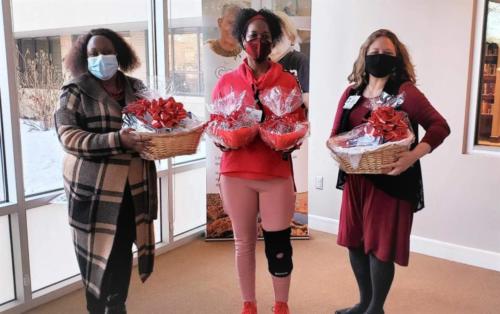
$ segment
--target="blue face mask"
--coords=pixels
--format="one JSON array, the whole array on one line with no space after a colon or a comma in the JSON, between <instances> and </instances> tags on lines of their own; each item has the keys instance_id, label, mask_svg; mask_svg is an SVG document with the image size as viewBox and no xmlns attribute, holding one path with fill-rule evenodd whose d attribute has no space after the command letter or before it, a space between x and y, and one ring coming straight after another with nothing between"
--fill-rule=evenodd
<instances>
[{"instance_id":1,"label":"blue face mask","mask_svg":"<svg viewBox=\"0 0 500 314\"><path fill-rule=\"evenodd\" d=\"M101 80L108 80L114 76L118 69L118 64L117 60L116 55L110 54L108 55L100 55L93 57L88 57L87 62L88 60L88 71L97 78Z\"/></svg>"}]
</instances>

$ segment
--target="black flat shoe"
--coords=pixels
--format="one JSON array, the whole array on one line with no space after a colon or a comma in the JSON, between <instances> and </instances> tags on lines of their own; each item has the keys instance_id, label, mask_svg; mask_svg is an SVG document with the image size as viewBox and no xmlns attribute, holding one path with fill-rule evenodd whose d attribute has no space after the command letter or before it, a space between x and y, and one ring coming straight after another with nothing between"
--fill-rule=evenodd
<instances>
[{"instance_id":1,"label":"black flat shoe","mask_svg":"<svg viewBox=\"0 0 500 314\"><path fill-rule=\"evenodd\" d=\"M105 312L105 314L125 314L127 313L125 304L119 304L117 305L107 306Z\"/></svg>"},{"instance_id":2,"label":"black flat shoe","mask_svg":"<svg viewBox=\"0 0 500 314\"><path fill-rule=\"evenodd\" d=\"M365 312L365 310L359 308L359 304L358 304L354 306L349 308L346 308L338 310L335 311L335 314L364 314Z\"/></svg>"}]
</instances>

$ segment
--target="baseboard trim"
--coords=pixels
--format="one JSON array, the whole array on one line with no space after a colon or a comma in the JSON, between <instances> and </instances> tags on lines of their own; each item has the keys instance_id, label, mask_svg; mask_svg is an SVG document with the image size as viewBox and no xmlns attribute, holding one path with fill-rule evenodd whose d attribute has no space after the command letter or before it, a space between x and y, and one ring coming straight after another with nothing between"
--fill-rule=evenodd
<instances>
[{"instance_id":1,"label":"baseboard trim","mask_svg":"<svg viewBox=\"0 0 500 314\"><path fill-rule=\"evenodd\" d=\"M308 225L310 229L324 232L334 234L336 235L338 232L338 227L339 221L336 219L334 219L326 217L308 214Z\"/></svg>"},{"instance_id":2,"label":"baseboard trim","mask_svg":"<svg viewBox=\"0 0 500 314\"><path fill-rule=\"evenodd\" d=\"M459 245L418 236L412 235L411 238L411 251L422 254L434 257L483 268L498 271L500 271L500 253L474 248ZM316 230L333 234L337 234L339 222L335 219L314 215L309 215L309 229Z\"/></svg>"}]
</instances>

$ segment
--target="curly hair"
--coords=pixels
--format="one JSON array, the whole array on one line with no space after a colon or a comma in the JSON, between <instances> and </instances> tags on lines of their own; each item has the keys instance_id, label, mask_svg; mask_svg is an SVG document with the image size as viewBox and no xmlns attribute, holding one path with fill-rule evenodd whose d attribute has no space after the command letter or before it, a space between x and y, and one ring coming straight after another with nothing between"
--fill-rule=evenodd
<instances>
[{"instance_id":1,"label":"curly hair","mask_svg":"<svg viewBox=\"0 0 500 314\"><path fill-rule=\"evenodd\" d=\"M260 9L259 11L249 8L244 8L246 9L241 9L237 17L233 30L233 36L237 39L241 46L243 46L243 40L246 34L248 27L249 22L254 16L261 15L268 26L271 34L272 40L272 44L275 45L280 40L283 35L283 32L281 28L281 19L276 15L270 11L265 9Z\"/></svg>"},{"instance_id":2,"label":"curly hair","mask_svg":"<svg viewBox=\"0 0 500 314\"><path fill-rule=\"evenodd\" d=\"M357 88L368 83L368 76L365 70L365 59L370 45L377 39L381 37L386 37L393 43L396 49L396 68L390 79L401 82L406 81L411 81L412 83L416 83L416 76L414 66L411 61L407 48L392 31L385 29L379 29L371 34L365 41L360 48L358 57L354 63L352 73L348 76L348 80L350 83L354 83L354 87Z\"/></svg>"},{"instance_id":3,"label":"curly hair","mask_svg":"<svg viewBox=\"0 0 500 314\"><path fill-rule=\"evenodd\" d=\"M112 30L104 28L100 28L96 29L92 29L86 34L79 36L66 56L65 55L64 62L65 66L69 71L73 77L80 75L87 72L87 47L88 43L93 36L103 36L111 41L116 51L118 64L120 68L123 72L128 72L138 67L140 63L134 51L121 35Z\"/></svg>"}]
</instances>

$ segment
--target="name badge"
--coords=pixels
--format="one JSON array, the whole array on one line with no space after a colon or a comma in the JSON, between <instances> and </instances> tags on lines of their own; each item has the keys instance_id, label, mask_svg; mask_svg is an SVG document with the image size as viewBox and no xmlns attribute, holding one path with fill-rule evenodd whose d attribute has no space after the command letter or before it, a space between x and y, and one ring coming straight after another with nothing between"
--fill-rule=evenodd
<instances>
[{"instance_id":1,"label":"name badge","mask_svg":"<svg viewBox=\"0 0 500 314\"><path fill-rule=\"evenodd\" d=\"M343 107L343 109L345 109L349 110L353 108L353 107L358 101L361 97L362 96L356 95L352 95L354 96L350 96L346 101Z\"/></svg>"},{"instance_id":2,"label":"name badge","mask_svg":"<svg viewBox=\"0 0 500 314\"><path fill-rule=\"evenodd\" d=\"M262 110L260 110L252 108L247 107L245 110L247 115L248 115L250 119L254 121L259 122L261 121L263 113Z\"/></svg>"}]
</instances>

